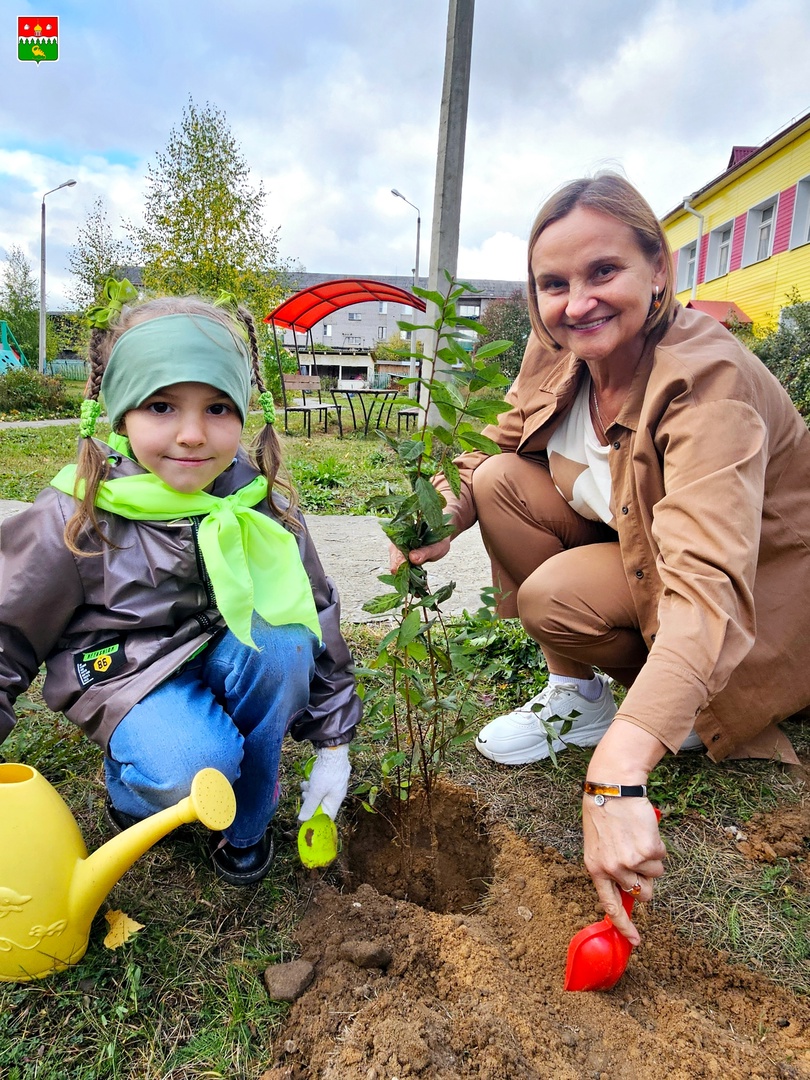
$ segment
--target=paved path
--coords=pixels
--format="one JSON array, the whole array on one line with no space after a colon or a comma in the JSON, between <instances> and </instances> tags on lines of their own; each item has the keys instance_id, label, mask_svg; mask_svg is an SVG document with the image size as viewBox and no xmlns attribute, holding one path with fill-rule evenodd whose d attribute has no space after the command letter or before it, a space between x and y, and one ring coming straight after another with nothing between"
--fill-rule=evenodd
<instances>
[{"instance_id":1,"label":"paved path","mask_svg":"<svg viewBox=\"0 0 810 1080\"><path fill-rule=\"evenodd\" d=\"M374 516L306 515L308 524L326 572L336 583L341 596L343 619L353 622L373 621L372 617L362 610L362 605L373 597L390 590L376 579L380 573L388 573L388 541ZM452 581L456 581L456 590L442 608L445 614L459 614L465 609L474 612L480 605L480 590L491 584L489 562L476 526L455 540L449 556L429 568L429 581L433 589ZM28 503L10 500L0 500L0 520L24 508Z\"/></svg>"}]
</instances>

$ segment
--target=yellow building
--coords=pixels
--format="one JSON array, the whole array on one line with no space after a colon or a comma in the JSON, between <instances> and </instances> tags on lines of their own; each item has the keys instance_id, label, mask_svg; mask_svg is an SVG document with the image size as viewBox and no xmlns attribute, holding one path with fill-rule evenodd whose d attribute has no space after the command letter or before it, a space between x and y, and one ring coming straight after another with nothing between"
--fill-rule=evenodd
<instances>
[{"instance_id":1,"label":"yellow building","mask_svg":"<svg viewBox=\"0 0 810 1080\"><path fill-rule=\"evenodd\" d=\"M810 113L805 114L760 147L734 146L726 170L661 219L676 262L677 297L684 305L700 306L726 323L729 311L739 321L752 323L763 332L777 325L780 312L796 290L803 301L810 301Z\"/></svg>"}]
</instances>

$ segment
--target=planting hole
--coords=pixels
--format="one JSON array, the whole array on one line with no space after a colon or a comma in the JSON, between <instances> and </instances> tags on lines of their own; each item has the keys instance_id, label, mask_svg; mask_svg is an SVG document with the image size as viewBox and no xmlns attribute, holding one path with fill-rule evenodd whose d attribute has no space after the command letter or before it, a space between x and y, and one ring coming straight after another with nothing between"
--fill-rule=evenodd
<instances>
[{"instance_id":1,"label":"planting hole","mask_svg":"<svg viewBox=\"0 0 810 1080\"><path fill-rule=\"evenodd\" d=\"M346 859L353 889L364 883L392 899L407 900L437 913L461 913L475 906L485 894L492 875L494 858L490 838L474 793L440 782L434 782L430 803L435 829L435 849L432 841L427 799L422 792L414 793L407 802L399 803L384 797L378 799L375 813L357 810L346 846Z\"/></svg>"}]
</instances>

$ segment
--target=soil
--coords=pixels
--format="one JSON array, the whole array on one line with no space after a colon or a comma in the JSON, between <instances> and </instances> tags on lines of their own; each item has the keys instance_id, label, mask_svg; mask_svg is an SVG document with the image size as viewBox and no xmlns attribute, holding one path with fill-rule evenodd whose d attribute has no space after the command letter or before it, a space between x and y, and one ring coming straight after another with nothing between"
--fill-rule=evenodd
<instances>
[{"instance_id":1,"label":"soil","mask_svg":"<svg viewBox=\"0 0 810 1080\"><path fill-rule=\"evenodd\" d=\"M338 865L324 877L312 872L310 901L298 928L301 958L314 965L314 979L292 1007L285 1026L274 1042L273 1063L260 1080L397 1080L405 1077L495 1080L586 1078L696 1080L715 1077L810 1078L810 1001L689 941L656 909L635 908L643 939L614 990L575 994L562 989L568 944L575 931L601 918L584 868L490 820L474 792L443 780L432 796L433 838L424 798L411 799L412 814L405 823L363 813L353 824ZM790 858L806 874L810 809L790 807L748 822L744 843L751 859Z\"/></svg>"}]
</instances>

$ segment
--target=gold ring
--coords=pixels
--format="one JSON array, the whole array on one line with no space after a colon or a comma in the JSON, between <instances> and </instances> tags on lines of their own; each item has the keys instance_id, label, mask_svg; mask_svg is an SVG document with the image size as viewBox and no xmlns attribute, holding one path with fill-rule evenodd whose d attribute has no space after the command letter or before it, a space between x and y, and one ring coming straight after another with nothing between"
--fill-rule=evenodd
<instances>
[{"instance_id":1,"label":"gold ring","mask_svg":"<svg viewBox=\"0 0 810 1080\"><path fill-rule=\"evenodd\" d=\"M631 895L638 896L641 892L641 885L639 880L637 876L636 882L629 891Z\"/></svg>"}]
</instances>

